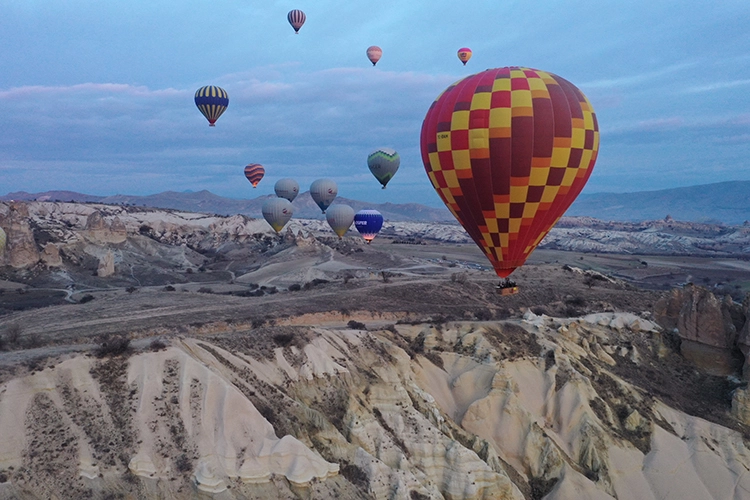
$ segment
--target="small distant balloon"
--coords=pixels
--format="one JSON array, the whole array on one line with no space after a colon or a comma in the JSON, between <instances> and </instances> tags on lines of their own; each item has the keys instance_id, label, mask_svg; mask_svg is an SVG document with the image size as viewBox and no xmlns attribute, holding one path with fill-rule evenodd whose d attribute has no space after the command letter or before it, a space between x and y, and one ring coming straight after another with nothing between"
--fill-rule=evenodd
<instances>
[{"instance_id":1,"label":"small distant balloon","mask_svg":"<svg viewBox=\"0 0 750 500\"><path fill-rule=\"evenodd\" d=\"M472 56L472 50L469 48L465 47L459 49L457 54L459 59L463 64L465 66Z\"/></svg>"},{"instance_id":2,"label":"small distant balloon","mask_svg":"<svg viewBox=\"0 0 750 500\"><path fill-rule=\"evenodd\" d=\"M288 178L284 178L277 181L274 187L275 192L278 197L286 199L291 202L295 199L299 192L299 184L294 179Z\"/></svg>"},{"instance_id":3,"label":"small distant balloon","mask_svg":"<svg viewBox=\"0 0 750 500\"><path fill-rule=\"evenodd\" d=\"M374 238L375 238L381 229L383 224L383 217L377 210L365 209L355 213L354 220L355 226L369 245Z\"/></svg>"},{"instance_id":4,"label":"small distant balloon","mask_svg":"<svg viewBox=\"0 0 750 500\"><path fill-rule=\"evenodd\" d=\"M330 179L318 179L311 184L310 191L311 196L315 202L321 209L324 214L327 208L329 207L336 197L338 192L336 183Z\"/></svg>"},{"instance_id":5,"label":"small distant balloon","mask_svg":"<svg viewBox=\"0 0 750 500\"><path fill-rule=\"evenodd\" d=\"M367 56L371 63L375 66L382 56L382 49L377 46L370 46L367 50Z\"/></svg>"},{"instance_id":6,"label":"small distant balloon","mask_svg":"<svg viewBox=\"0 0 750 500\"><path fill-rule=\"evenodd\" d=\"M263 203L262 210L262 214L265 219L278 234L291 218L293 214L293 204L284 198L270 198Z\"/></svg>"},{"instance_id":7,"label":"small distant balloon","mask_svg":"<svg viewBox=\"0 0 750 500\"><path fill-rule=\"evenodd\" d=\"M209 122L209 126L214 127L217 120L223 113L228 106L229 101L227 92L222 88L215 86L205 86L200 88L196 91L194 100L196 105L200 111L206 118Z\"/></svg>"},{"instance_id":8,"label":"small distant balloon","mask_svg":"<svg viewBox=\"0 0 750 500\"><path fill-rule=\"evenodd\" d=\"M400 156L395 150L388 148L381 148L368 155L367 162L368 166L371 172L382 185L382 189L385 189L387 184L396 173L400 165Z\"/></svg>"},{"instance_id":9,"label":"small distant balloon","mask_svg":"<svg viewBox=\"0 0 750 500\"><path fill-rule=\"evenodd\" d=\"M326 218L328 223L332 229L339 237L340 240L348 230L354 220L355 212L350 206L342 204L336 204L338 205L333 205L326 211Z\"/></svg>"},{"instance_id":10,"label":"small distant balloon","mask_svg":"<svg viewBox=\"0 0 750 500\"><path fill-rule=\"evenodd\" d=\"M255 189L265 173L265 170L263 166L259 164L248 164L244 169L244 175L252 185Z\"/></svg>"},{"instance_id":11,"label":"small distant balloon","mask_svg":"<svg viewBox=\"0 0 750 500\"><path fill-rule=\"evenodd\" d=\"M299 30L306 21L306 16L302 10L294 9L289 12L287 16L288 21L295 31L295 35L299 33Z\"/></svg>"}]
</instances>

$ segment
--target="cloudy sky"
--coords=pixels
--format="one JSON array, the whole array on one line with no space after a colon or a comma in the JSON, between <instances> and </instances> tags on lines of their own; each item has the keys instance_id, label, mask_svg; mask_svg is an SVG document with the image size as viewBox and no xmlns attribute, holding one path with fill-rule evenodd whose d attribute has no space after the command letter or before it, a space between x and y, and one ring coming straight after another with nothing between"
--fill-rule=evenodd
<instances>
[{"instance_id":1,"label":"cloudy sky","mask_svg":"<svg viewBox=\"0 0 750 500\"><path fill-rule=\"evenodd\" d=\"M417 202L441 206L425 174L419 154L419 129L430 103L453 81L488 68L516 65L551 71L575 83L592 101L601 127L601 152L586 192L651 190L730 180L750 180L750 3L746 0L577 0L432 0L428 2L336 0L142 0L116 1L86 0L0 0L0 106L0 194L16 191L72 190L92 194L136 194L205 189L224 196L246 198L272 193L274 182L283 176L297 178L304 191L316 177L335 178L342 196L375 202ZM230 106L212 129L192 102L196 88L213 83L228 90ZM365 166L368 152L383 146L395 148L402 156L401 170L384 191ZM255 191L241 174L245 163L263 163L268 173ZM308 20L297 36L286 20L288 10L304 9ZM383 48L382 60L373 68L364 54L370 44ZM473 48L474 56L464 68L455 53L462 46Z\"/></svg>"}]
</instances>

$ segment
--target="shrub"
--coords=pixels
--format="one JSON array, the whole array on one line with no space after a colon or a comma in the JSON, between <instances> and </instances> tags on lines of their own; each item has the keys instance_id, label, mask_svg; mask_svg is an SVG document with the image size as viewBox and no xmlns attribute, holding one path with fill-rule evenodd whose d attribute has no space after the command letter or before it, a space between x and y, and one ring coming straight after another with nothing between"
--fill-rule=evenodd
<instances>
[{"instance_id":1,"label":"shrub","mask_svg":"<svg viewBox=\"0 0 750 500\"><path fill-rule=\"evenodd\" d=\"M100 346L96 349L95 354L99 358L107 356L111 357L124 354L130 351L130 339L124 335L119 335L115 336L108 336L101 342Z\"/></svg>"},{"instance_id":2,"label":"shrub","mask_svg":"<svg viewBox=\"0 0 750 500\"><path fill-rule=\"evenodd\" d=\"M40 335L35 332L28 335L25 340L25 347L30 349L39 347L42 345L42 341Z\"/></svg>"},{"instance_id":3,"label":"shrub","mask_svg":"<svg viewBox=\"0 0 750 500\"><path fill-rule=\"evenodd\" d=\"M131 286L126 289L127 294L128 293L132 293L136 291L136 287L132 286Z\"/></svg>"},{"instance_id":4,"label":"shrub","mask_svg":"<svg viewBox=\"0 0 750 500\"><path fill-rule=\"evenodd\" d=\"M468 274L464 272L459 272L461 273L452 273L450 278L451 282L457 283L464 284L468 282Z\"/></svg>"},{"instance_id":5,"label":"shrub","mask_svg":"<svg viewBox=\"0 0 750 500\"><path fill-rule=\"evenodd\" d=\"M281 347L285 347L291 344L294 339L294 333L279 333L272 336L274 341L277 345Z\"/></svg>"},{"instance_id":6,"label":"shrub","mask_svg":"<svg viewBox=\"0 0 750 500\"><path fill-rule=\"evenodd\" d=\"M166 343L159 339L154 339L149 345L150 350L153 351L159 351L166 348L167 347Z\"/></svg>"},{"instance_id":7,"label":"shrub","mask_svg":"<svg viewBox=\"0 0 750 500\"><path fill-rule=\"evenodd\" d=\"M352 329L362 330L366 330L366 326L364 323L353 320L350 320L347 324L348 327Z\"/></svg>"},{"instance_id":8,"label":"shrub","mask_svg":"<svg viewBox=\"0 0 750 500\"><path fill-rule=\"evenodd\" d=\"M213 292L212 288L208 287L202 287L198 289L198 293L204 293L209 294L213 293Z\"/></svg>"},{"instance_id":9,"label":"shrub","mask_svg":"<svg viewBox=\"0 0 750 500\"><path fill-rule=\"evenodd\" d=\"M86 294L79 299L79 303L81 304L89 302L95 299L95 297L94 296L90 294Z\"/></svg>"},{"instance_id":10,"label":"shrub","mask_svg":"<svg viewBox=\"0 0 750 500\"><path fill-rule=\"evenodd\" d=\"M484 308L485 309L480 309L475 312L474 314L476 319L480 321L487 321L492 320L493 316L492 312L488 309Z\"/></svg>"},{"instance_id":11,"label":"shrub","mask_svg":"<svg viewBox=\"0 0 750 500\"><path fill-rule=\"evenodd\" d=\"M18 344L22 332L22 328L19 324L15 323L7 326L5 330L5 338L8 343L13 345Z\"/></svg>"},{"instance_id":12,"label":"shrub","mask_svg":"<svg viewBox=\"0 0 750 500\"><path fill-rule=\"evenodd\" d=\"M168 285L164 287L164 291L166 291L171 292L176 290L174 286L170 285Z\"/></svg>"},{"instance_id":13,"label":"shrub","mask_svg":"<svg viewBox=\"0 0 750 500\"><path fill-rule=\"evenodd\" d=\"M301 290L301 286L298 284L293 284L288 287L289 292L290 291L297 291Z\"/></svg>"}]
</instances>

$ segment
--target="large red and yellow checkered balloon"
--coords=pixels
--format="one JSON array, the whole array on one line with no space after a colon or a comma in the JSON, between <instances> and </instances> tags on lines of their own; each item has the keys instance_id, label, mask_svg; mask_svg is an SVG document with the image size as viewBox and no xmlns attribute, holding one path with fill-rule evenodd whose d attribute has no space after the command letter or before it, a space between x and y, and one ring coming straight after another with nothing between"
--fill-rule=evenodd
<instances>
[{"instance_id":1,"label":"large red and yellow checkered balloon","mask_svg":"<svg viewBox=\"0 0 750 500\"><path fill-rule=\"evenodd\" d=\"M424 120L421 133L421 152L424 165L433 186L449 209L491 261L498 276L506 277L524 262L579 194L592 172L599 146L599 129L593 108L582 92L568 81L553 74L528 68L507 67L488 70L465 78L446 89L431 106Z\"/></svg>"}]
</instances>

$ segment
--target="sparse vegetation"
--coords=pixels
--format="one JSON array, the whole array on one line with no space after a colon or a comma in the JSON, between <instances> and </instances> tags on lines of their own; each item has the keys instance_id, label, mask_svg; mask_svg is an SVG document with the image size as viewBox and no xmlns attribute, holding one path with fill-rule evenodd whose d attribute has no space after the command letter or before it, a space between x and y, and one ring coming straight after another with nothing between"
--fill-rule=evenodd
<instances>
[{"instance_id":1,"label":"sparse vegetation","mask_svg":"<svg viewBox=\"0 0 750 500\"><path fill-rule=\"evenodd\" d=\"M98 358L120 356L131 352L130 345L131 340L126 335L112 335L110 336L105 336L96 350L95 354Z\"/></svg>"},{"instance_id":2,"label":"sparse vegetation","mask_svg":"<svg viewBox=\"0 0 750 500\"><path fill-rule=\"evenodd\" d=\"M347 324L347 326L351 329L362 330L366 330L366 326L364 323L356 321L357 320L350 320Z\"/></svg>"},{"instance_id":3,"label":"sparse vegetation","mask_svg":"<svg viewBox=\"0 0 750 500\"><path fill-rule=\"evenodd\" d=\"M17 323L12 323L5 328L5 338L6 342L12 346L18 345L19 341L22 331L22 327Z\"/></svg>"}]
</instances>

